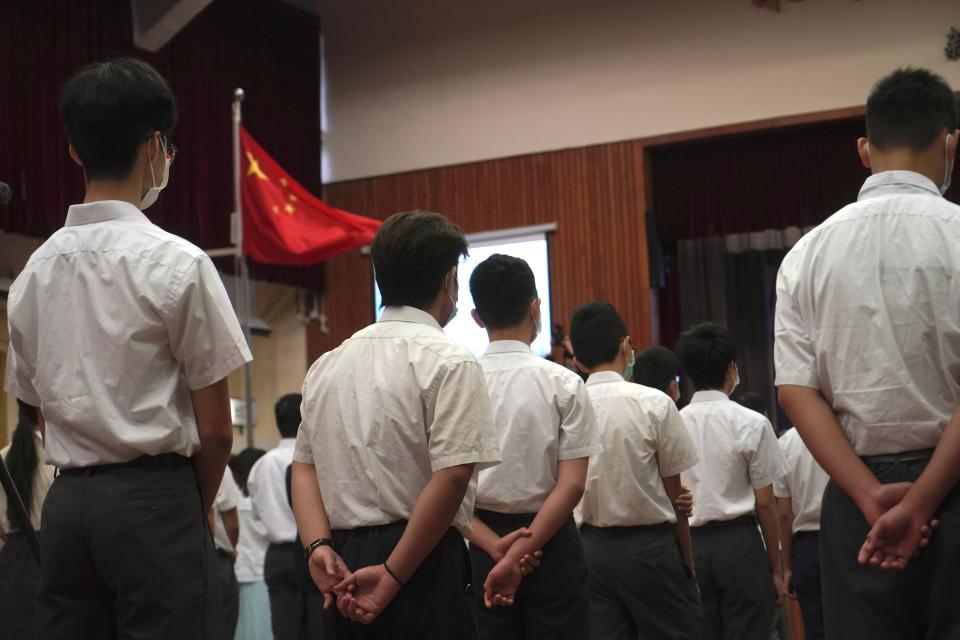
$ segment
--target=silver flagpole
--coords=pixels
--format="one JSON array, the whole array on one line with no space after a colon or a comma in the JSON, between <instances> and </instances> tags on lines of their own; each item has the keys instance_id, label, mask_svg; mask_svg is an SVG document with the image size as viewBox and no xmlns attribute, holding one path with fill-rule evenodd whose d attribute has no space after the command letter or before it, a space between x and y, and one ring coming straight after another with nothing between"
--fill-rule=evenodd
<instances>
[{"instance_id":1,"label":"silver flagpole","mask_svg":"<svg viewBox=\"0 0 960 640\"><path fill-rule=\"evenodd\" d=\"M233 143L234 197L235 204L233 216L234 244L237 250L234 264L239 267L240 283L237 293L238 299L242 301L240 317L243 332L249 348L253 350L251 331L251 303L249 273L247 258L243 251L243 226L241 192L241 158L240 127L242 120L242 103L245 95L243 89L237 87L234 91L233 102ZM244 402L246 443L248 448L254 445L253 429L254 425L252 394L252 364L248 361L244 366Z\"/></svg>"}]
</instances>

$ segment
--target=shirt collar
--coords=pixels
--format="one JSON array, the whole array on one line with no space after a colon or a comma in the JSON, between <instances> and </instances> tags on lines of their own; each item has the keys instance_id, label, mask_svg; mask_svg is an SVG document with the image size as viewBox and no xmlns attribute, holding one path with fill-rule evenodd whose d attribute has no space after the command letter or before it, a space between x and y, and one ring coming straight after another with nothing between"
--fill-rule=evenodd
<instances>
[{"instance_id":1,"label":"shirt collar","mask_svg":"<svg viewBox=\"0 0 960 640\"><path fill-rule=\"evenodd\" d=\"M291 449L295 447L296 439L294 438L282 438L278 443L275 448L278 449Z\"/></svg>"},{"instance_id":2,"label":"shirt collar","mask_svg":"<svg viewBox=\"0 0 960 640\"><path fill-rule=\"evenodd\" d=\"M612 371L603 371L590 374L586 383L589 386L608 383L619 382L624 382L625 380L622 375Z\"/></svg>"},{"instance_id":3,"label":"shirt collar","mask_svg":"<svg viewBox=\"0 0 960 640\"><path fill-rule=\"evenodd\" d=\"M420 324L442 330L442 328L434 317L425 311L413 307L405 306L387 306L384 310L379 322L404 322Z\"/></svg>"},{"instance_id":4,"label":"shirt collar","mask_svg":"<svg viewBox=\"0 0 960 640\"><path fill-rule=\"evenodd\" d=\"M531 347L524 342L512 340L500 340L489 343L484 355L507 353L532 353Z\"/></svg>"},{"instance_id":5,"label":"shirt collar","mask_svg":"<svg viewBox=\"0 0 960 640\"><path fill-rule=\"evenodd\" d=\"M891 170L872 175L866 179L859 193L858 200L863 200L871 198L900 193L927 194L941 196L939 189L930 178L912 171L902 170Z\"/></svg>"},{"instance_id":6,"label":"shirt collar","mask_svg":"<svg viewBox=\"0 0 960 640\"><path fill-rule=\"evenodd\" d=\"M729 397L721 391L715 390L702 390L694 393L690 401L690 404L704 402L729 401Z\"/></svg>"},{"instance_id":7,"label":"shirt collar","mask_svg":"<svg viewBox=\"0 0 960 640\"><path fill-rule=\"evenodd\" d=\"M75 226L122 219L133 219L145 222L150 221L138 208L127 202L108 200L84 204L73 205L69 207L66 219L65 226Z\"/></svg>"}]
</instances>

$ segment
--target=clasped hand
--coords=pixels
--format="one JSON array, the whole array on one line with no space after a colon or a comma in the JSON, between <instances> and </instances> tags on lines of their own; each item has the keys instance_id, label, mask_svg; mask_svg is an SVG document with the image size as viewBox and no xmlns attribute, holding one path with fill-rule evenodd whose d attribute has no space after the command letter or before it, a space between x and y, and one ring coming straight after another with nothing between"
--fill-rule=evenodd
<instances>
[{"instance_id":1,"label":"clasped hand","mask_svg":"<svg viewBox=\"0 0 960 640\"><path fill-rule=\"evenodd\" d=\"M520 555L514 547L519 540L533 535L528 528L523 527L500 538L490 555L496 564L488 574L483 586L484 592L484 603L487 608L498 606L510 606L514 604L516 593L522 578L530 574L539 566L542 555L542 550Z\"/></svg>"},{"instance_id":2,"label":"clasped hand","mask_svg":"<svg viewBox=\"0 0 960 640\"><path fill-rule=\"evenodd\" d=\"M859 564L889 569L901 570L928 545L935 531L939 526L939 520L918 512L908 506L904 499L912 484L908 482L901 482L881 485L872 493L863 512L871 528L858 554Z\"/></svg>"}]
</instances>

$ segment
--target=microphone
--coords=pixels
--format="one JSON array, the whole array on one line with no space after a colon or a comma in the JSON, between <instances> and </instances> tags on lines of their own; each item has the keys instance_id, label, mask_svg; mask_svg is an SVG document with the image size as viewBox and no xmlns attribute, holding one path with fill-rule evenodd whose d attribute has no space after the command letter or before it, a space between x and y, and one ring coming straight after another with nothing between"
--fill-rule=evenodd
<instances>
[{"instance_id":1,"label":"microphone","mask_svg":"<svg viewBox=\"0 0 960 640\"><path fill-rule=\"evenodd\" d=\"M9 203L12 198L12 192L10 186L6 183L0 181L0 205L5 205Z\"/></svg>"}]
</instances>

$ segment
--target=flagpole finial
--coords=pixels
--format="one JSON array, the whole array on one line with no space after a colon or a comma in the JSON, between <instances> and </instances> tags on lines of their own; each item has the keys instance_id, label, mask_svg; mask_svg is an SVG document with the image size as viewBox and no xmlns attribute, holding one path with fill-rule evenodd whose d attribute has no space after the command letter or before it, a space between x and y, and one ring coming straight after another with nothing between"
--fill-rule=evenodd
<instances>
[{"instance_id":1,"label":"flagpole finial","mask_svg":"<svg viewBox=\"0 0 960 640\"><path fill-rule=\"evenodd\" d=\"M245 91L241 88L236 88L234 91L234 102L242 102L245 96Z\"/></svg>"}]
</instances>

